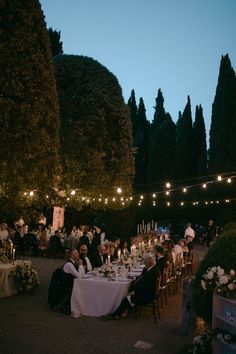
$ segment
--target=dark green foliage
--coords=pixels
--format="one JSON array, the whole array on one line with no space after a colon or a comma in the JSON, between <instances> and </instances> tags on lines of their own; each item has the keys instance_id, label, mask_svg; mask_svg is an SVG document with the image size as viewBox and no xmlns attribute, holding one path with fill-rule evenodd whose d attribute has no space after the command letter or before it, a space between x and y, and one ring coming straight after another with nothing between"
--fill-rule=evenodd
<instances>
[{"instance_id":1,"label":"dark green foliage","mask_svg":"<svg viewBox=\"0 0 236 354\"><path fill-rule=\"evenodd\" d=\"M235 72L232 67L228 55L221 57L219 77L214 101L212 107L212 119L210 131L209 167L210 173L215 173L235 171L236 169L236 161L235 157L236 151L236 81Z\"/></svg>"},{"instance_id":2,"label":"dark green foliage","mask_svg":"<svg viewBox=\"0 0 236 354\"><path fill-rule=\"evenodd\" d=\"M196 274L193 288L192 299L192 306L198 317L202 317L209 325L211 323L212 315L212 297L213 295L212 290L203 290L201 286L201 280L203 275L209 267L216 266L221 266L227 273L232 269L236 270L236 231L234 228L230 228L228 231L224 231L222 235L211 245L200 266Z\"/></svg>"},{"instance_id":3,"label":"dark green foliage","mask_svg":"<svg viewBox=\"0 0 236 354\"><path fill-rule=\"evenodd\" d=\"M159 137L160 139L159 165L159 178L162 180L175 179L175 173L176 166L175 162L176 140L176 126L171 117L169 113L166 112L165 119L160 127Z\"/></svg>"},{"instance_id":4,"label":"dark green foliage","mask_svg":"<svg viewBox=\"0 0 236 354\"><path fill-rule=\"evenodd\" d=\"M131 120L132 126L132 128L133 144L135 150L137 146L137 138L138 140L137 133L139 124L138 121L138 114L136 100L135 96L135 92L133 89L131 92L131 95L127 103L127 104L129 108Z\"/></svg>"},{"instance_id":5,"label":"dark green foliage","mask_svg":"<svg viewBox=\"0 0 236 354\"><path fill-rule=\"evenodd\" d=\"M154 119L151 125L150 144L149 156L148 173L148 179L149 183L153 184L152 189L154 192L156 187L157 188L156 184L165 179L174 178L175 174L175 159L176 137L176 126L173 122L170 115L167 113L165 113L164 104L164 99L161 91L159 88L158 93L156 100L156 104L155 108Z\"/></svg>"},{"instance_id":6,"label":"dark green foliage","mask_svg":"<svg viewBox=\"0 0 236 354\"><path fill-rule=\"evenodd\" d=\"M206 141L206 136L205 125L203 115L203 111L201 105L197 106L196 107L195 120L193 126L193 164L194 174L196 177L200 176L204 176L206 175L207 167L207 162Z\"/></svg>"},{"instance_id":7,"label":"dark green foliage","mask_svg":"<svg viewBox=\"0 0 236 354\"><path fill-rule=\"evenodd\" d=\"M61 156L63 172L62 190L77 189L77 193L71 204L76 205L81 197L96 196L110 197L114 195L118 186L123 187L125 195L132 195L132 179L134 171L133 166L131 126L130 117L127 107L124 102L119 84L115 76L104 67L96 61L88 57L68 55L59 55L54 57L54 61L61 115Z\"/></svg>"},{"instance_id":8,"label":"dark green foliage","mask_svg":"<svg viewBox=\"0 0 236 354\"><path fill-rule=\"evenodd\" d=\"M160 127L163 122L164 122L165 118L164 100L164 98L160 89L158 89L158 92L156 100L156 104L154 108L155 108L154 114L154 118L152 124L152 129L155 130Z\"/></svg>"},{"instance_id":9,"label":"dark green foliage","mask_svg":"<svg viewBox=\"0 0 236 354\"><path fill-rule=\"evenodd\" d=\"M141 191L145 189L147 180L146 174L147 172L148 155L149 149L149 123L146 117L146 111L144 103L142 98L140 98L137 114L138 123L136 133L136 139L135 137L136 144L135 148L137 149L135 155L135 178L134 182L135 190Z\"/></svg>"},{"instance_id":10,"label":"dark green foliage","mask_svg":"<svg viewBox=\"0 0 236 354\"><path fill-rule=\"evenodd\" d=\"M178 178L189 178L194 176L193 169L193 138L192 119L191 110L190 97L188 96L186 105L182 115L180 115L177 124L177 137L176 156L176 160L177 174Z\"/></svg>"},{"instance_id":11,"label":"dark green foliage","mask_svg":"<svg viewBox=\"0 0 236 354\"><path fill-rule=\"evenodd\" d=\"M38 198L42 201L50 189L55 186L59 163L58 157L59 141L59 112L49 39L40 5L38 0L21 1L17 0L0 1L0 34L1 38L0 45L0 164L1 174L0 178L1 194L4 199L1 204L16 207L17 202L22 196L24 190L37 190ZM27 203L24 199L23 206Z\"/></svg>"},{"instance_id":12,"label":"dark green foliage","mask_svg":"<svg viewBox=\"0 0 236 354\"><path fill-rule=\"evenodd\" d=\"M48 31L51 46L52 56L54 56L59 54L63 54L63 44L60 39L61 39L61 32L56 30L54 30L51 28L49 28Z\"/></svg>"}]
</instances>

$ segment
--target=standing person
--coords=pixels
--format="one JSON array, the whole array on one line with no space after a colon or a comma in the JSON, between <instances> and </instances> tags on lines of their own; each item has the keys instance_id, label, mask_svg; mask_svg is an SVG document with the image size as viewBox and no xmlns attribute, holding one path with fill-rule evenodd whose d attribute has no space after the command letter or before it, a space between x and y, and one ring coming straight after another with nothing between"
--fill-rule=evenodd
<instances>
[{"instance_id":1,"label":"standing person","mask_svg":"<svg viewBox=\"0 0 236 354\"><path fill-rule=\"evenodd\" d=\"M209 218L208 225L206 232L206 242L208 248L212 242L216 239L216 228L213 220Z\"/></svg>"},{"instance_id":2,"label":"standing person","mask_svg":"<svg viewBox=\"0 0 236 354\"><path fill-rule=\"evenodd\" d=\"M193 228L191 227L191 223L188 223L187 226L186 230L185 228L184 238L186 239L188 235L190 237L191 239L192 242L195 236L195 232Z\"/></svg>"}]
</instances>

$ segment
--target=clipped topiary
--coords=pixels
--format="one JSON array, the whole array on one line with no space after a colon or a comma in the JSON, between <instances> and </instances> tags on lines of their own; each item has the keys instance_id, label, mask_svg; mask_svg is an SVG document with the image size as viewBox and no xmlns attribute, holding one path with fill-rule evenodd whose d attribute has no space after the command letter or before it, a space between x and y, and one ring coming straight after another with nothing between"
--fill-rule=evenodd
<instances>
[{"instance_id":1,"label":"clipped topiary","mask_svg":"<svg viewBox=\"0 0 236 354\"><path fill-rule=\"evenodd\" d=\"M201 285L201 281L203 276L207 271L209 267L218 266L222 267L227 273L232 269L236 270L236 230L231 228L227 231L224 230L222 235L211 245L202 262L195 276L193 287L191 302L193 309L197 315L202 318L210 325L212 318L212 305L213 289L204 290Z\"/></svg>"}]
</instances>

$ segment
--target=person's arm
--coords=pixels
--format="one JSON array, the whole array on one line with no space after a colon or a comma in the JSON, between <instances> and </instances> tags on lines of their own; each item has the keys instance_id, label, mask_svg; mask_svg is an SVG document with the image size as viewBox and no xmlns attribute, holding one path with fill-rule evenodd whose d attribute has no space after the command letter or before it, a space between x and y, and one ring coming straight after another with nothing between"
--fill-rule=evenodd
<instances>
[{"instance_id":1,"label":"person's arm","mask_svg":"<svg viewBox=\"0 0 236 354\"><path fill-rule=\"evenodd\" d=\"M80 278L85 272L84 271L83 265L79 265L79 270L77 271L72 263L68 262L64 265L63 270L64 272L70 274L76 278Z\"/></svg>"}]
</instances>

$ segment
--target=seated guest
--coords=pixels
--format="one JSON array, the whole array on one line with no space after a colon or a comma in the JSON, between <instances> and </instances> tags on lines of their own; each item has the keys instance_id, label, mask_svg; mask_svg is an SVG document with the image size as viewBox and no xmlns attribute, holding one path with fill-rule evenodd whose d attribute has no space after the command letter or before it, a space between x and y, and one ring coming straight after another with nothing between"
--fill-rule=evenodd
<instances>
[{"instance_id":1,"label":"seated guest","mask_svg":"<svg viewBox=\"0 0 236 354\"><path fill-rule=\"evenodd\" d=\"M161 273L162 276L163 274L163 272L166 265L166 261L164 257L164 248L160 245L155 245L154 250L154 252L156 256L156 265L160 271Z\"/></svg>"},{"instance_id":2,"label":"seated guest","mask_svg":"<svg viewBox=\"0 0 236 354\"><path fill-rule=\"evenodd\" d=\"M53 273L49 288L48 295L48 301L50 305L51 309L58 309L62 312L66 314L70 314L70 301L73 287L74 279L80 277L84 274L84 270L82 262L79 258L79 252L76 249L68 251L68 258L65 264L60 268L56 269Z\"/></svg>"},{"instance_id":3,"label":"seated guest","mask_svg":"<svg viewBox=\"0 0 236 354\"><path fill-rule=\"evenodd\" d=\"M109 247L110 262L112 262L116 260L117 260L118 254L117 256L117 252L114 251L116 251L114 243L113 245L112 243Z\"/></svg>"},{"instance_id":4,"label":"seated guest","mask_svg":"<svg viewBox=\"0 0 236 354\"><path fill-rule=\"evenodd\" d=\"M91 261L93 268L97 268L103 266L101 265L105 264L108 256L107 254L107 250L105 246L106 245L100 244L98 247L96 252L92 255L91 260Z\"/></svg>"},{"instance_id":5,"label":"seated guest","mask_svg":"<svg viewBox=\"0 0 236 354\"><path fill-rule=\"evenodd\" d=\"M132 293L122 300L121 304L119 306L116 310L112 315L107 317L107 319L115 319L121 317L119 316L125 317L129 309L136 304L144 305L149 303L153 301L155 297L156 281L158 277L161 277L161 274L159 270L156 265L155 256L149 254L144 255L143 260L145 267L142 273L138 278L131 286Z\"/></svg>"},{"instance_id":6,"label":"seated guest","mask_svg":"<svg viewBox=\"0 0 236 354\"><path fill-rule=\"evenodd\" d=\"M77 247L78 241L73 235L74 234L70 233L66 235L63 243L63 246L66 252L69 252L67 251L72 250Z\"/></svg>"},{"instance_id":7,"label":"seated guest","mask_svg":"<svg viewBox=\"0 0 236 354\"><path fill-rule=\"evenodd\" d=\"M168 240L165 240L162 244L162 245L164 249L164 257L167 264L173 263L172 250L172 241Z\"/></svg>"},{"instance_id":8,"label":"seated guest","mask_svg":"<svg viewBox=\"0 0 236 354\"><path fill-rule=\"evenodd\" d=\"M172 250L172 254L174 265L175 263L177 258L179 259L183 259L183 252L182 248L179 244L179 243L178 239L174 239L173 242L174 242L174 246Z\"/></svg>"},{"instance_id":9,"label":"seated guest","mask_svg":"<svg viewBox=\"0 0 236 354\"><path fill-rule=\"evenodd\" d=\"M48 254L49 256L58 257L62 256L63 252L63 248L61 243L59 231L57 230L56 230L54 235L51 236L49 240L48 250Z\"/></svg>"},{"instance_id":10,"label":"seated guest","mask_svg":"<svg viewBox=\"0 0 236 354\"><path fill-rule=\"evenodd\" d=\"M64 273L69 274L73 276L73 278L80 278L83 273L84 275L84 270L83 265L78 252L76 249L75 249L68 251L68 258L66 262L63 267L63 269Z\"/></svg>"},{"instance_id":11,"label":"seated guest","mask_svg":"<svg viewBox=\"0 0 236 354\"><path fill-rule=\"evenodd\" d=\"M87 272L92 270L92 266L89 259L87 255L88 251L88 248L86 244L81 244L83 245L80 245L79 251L80 259L82 260L85 271Z\"/></svg>"},{"instance_id":12,"label":"seated guest","mask_svg":"<svg viewBox=\"0 0 236 354\"><path fill-rule=\"evenodd\" d=\"M130 252L128 248L128 244L127 241L123 241L122 245L121 246L121 253L124 257L128 257Z\"/></svg>"}]
</instances>

